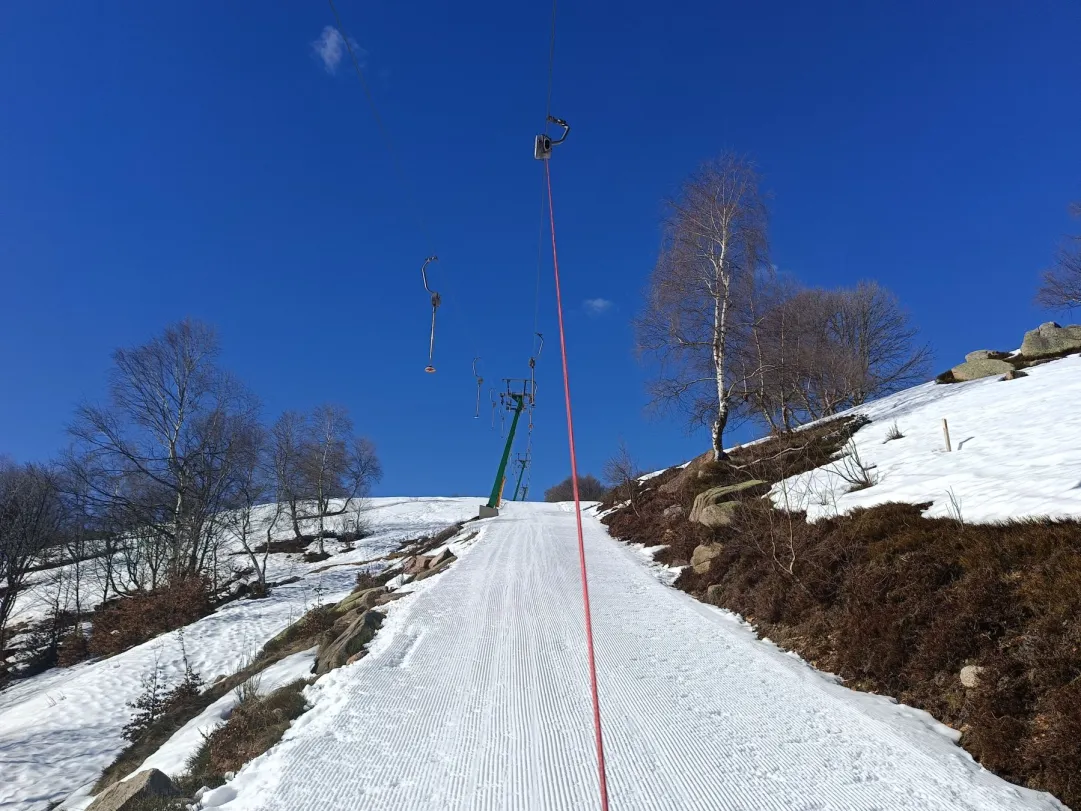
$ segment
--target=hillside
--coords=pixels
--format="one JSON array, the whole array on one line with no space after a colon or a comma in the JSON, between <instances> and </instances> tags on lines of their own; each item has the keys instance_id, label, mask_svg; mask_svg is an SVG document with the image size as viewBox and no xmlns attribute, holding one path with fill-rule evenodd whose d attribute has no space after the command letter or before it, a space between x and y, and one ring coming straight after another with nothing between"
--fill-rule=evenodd
<instances>
[{"instance_id":1,"label":"hillside","mask_svg":"<svg viewBox=\"0 0 1081 811\"><path fill-rule=\"evenodd\" d=\"M1081 670L1081 441L1081 356L1031 364L1022 375L1000 373L970 382L928 383L798 430L733 449L727 462L711 463L708 455L646 477L632 500L604 519L616 537L661 547L657 558L680 572L674 585L707 603L735 611L753 623L758 632L859 689L881 693L928 711L960 733L960 743L989 769L1016 782L1050 791L1075 806L1081 799L1078 699Z\"/></svg>"},{"instance_id":2,"label":"hillside","mask_svg":"<svg viewBox=\"0 0 1081 811\"><path fill-rule=\"evenodd\" d=\"M1064 641L1076 638L1079 595L1067 585L1081 573L1081 430L1073 404L1081 390L1081 358L1071 357L1032 367L1023 378L923 385L785 436L737 447L723 465L702 459L643 478L630 501L584 515L609 785L614 808L1055 809L1072 795L1071 683L1081 662ZM231 600L202 619L124 651L16 681L0 694L0 809L83 809L114 780L164 771L184 798L122 808L330 809L589 808L598 800L573 505L508 504L498 518L473 521L480 499L371 499L365 514L371 533L353 543L326 541L327 559L309 560L287 544L268 556L269 598ZM179 685L190 667L204 685L176 721L110 766L128 745L122 733L152 676ZM207 767L207 747L271 699L292 706L263 744L247 740L226 766ZM380 606L375 628L328 666L325 660L345 619L370 620L369 597ZM21 623L41 616L45 571L17 606ZM697 522L707 501L718 509L710 527ZM422 570L435 558L447 563L434 578ZM942 418L951 426L952 451L944 450Z\"/></svg>"}]
</instances>

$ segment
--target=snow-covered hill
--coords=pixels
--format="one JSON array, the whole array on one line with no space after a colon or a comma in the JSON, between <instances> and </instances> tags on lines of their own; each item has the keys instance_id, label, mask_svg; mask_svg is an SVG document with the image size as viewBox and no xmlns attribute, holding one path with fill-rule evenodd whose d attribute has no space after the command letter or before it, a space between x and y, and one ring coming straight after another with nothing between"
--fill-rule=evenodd
<instances>
[{"instance_id":1,"label":"snow-covered hill","mask_svg":"<svg viewBox=\"0 0 1081 811\"><path fill-rule=\"evenodd\" d=\"M1081 517L1081 356L1073 356L1026 369L1026 376L1011 380L990 377L970 382L947 384L927 383L849 412L867 415L873 422L856 433L853 440L856 452L875 484L852 492L852 484L837 471L853 462L842 460L782 482L772 490L775 503L807 511L810 519L896 500L911 503L934 502L925 515L958 517L967 522L983 522L1040 516ZM953 451L946 452L942 421L947 421ZM886 441L895 424L903 437Z\"/></svg>"},{"instance_id":2,"label":"snow-covered hill","mask_svg":"<svg viewBox=\"0 0 1081 811\"><path fill-rule=\"evenodd\" d=\"M157 666L168 683L179 683L184 673L180 632L172 632L102 661L90 661L67 668L53 669L0 692L0 810L36 811L92 785L103 770L127 744L120 733L133 712L128 705L143 692L142 682ZM235 601L183 629L183 647L194 670L209 684L220 676L230 675L252 658L266 642L315 606L340 600L353 589L359 564L395 549L405 540L441 530L476 514L479 499L372 498L368 517L373 533L351 550L319 563L307 564L297 555L271 555L268 567L268 581L299 580L274 588L267 599ZM31 589L20 606L21 618L32 616L40 607Z\"/></svg>"}]
</instances>

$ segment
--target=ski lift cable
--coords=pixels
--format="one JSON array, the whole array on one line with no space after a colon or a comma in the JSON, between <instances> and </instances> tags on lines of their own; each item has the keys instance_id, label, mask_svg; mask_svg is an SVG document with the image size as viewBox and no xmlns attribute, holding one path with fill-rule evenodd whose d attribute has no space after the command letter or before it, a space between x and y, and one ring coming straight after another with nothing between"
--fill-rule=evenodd
<instances>
[{"instance_id":1,"label":"ski lift cable","mask_svg":"<svg viewBox=\"0 0 1081 811\"><path fill-rule=\"evenodd\" d=\"M347 50L370 107L373 117L382 136L399 181L416 218L421 235L431 248L435 245L429 233L413 187L408 183L396 150L394 142L380 114L373 94L365 77L351 40L345 29L338 11L333 0L328 0L339 33Z\"/></svg>"},{"instance_id":2,"label":"ski lift cable","mask_svg":"<svg viewBox=\"0 0 1081 811\"><path fill-rule=\"evenodd\" d=\"M598 776L599 797L601 811L609 811L607 782L590 600L575 441L561 290L550 166L552 148L566 140L569 128L566 122L552 116L551 107L556 27L556 0L553 0L549 54L547 109L544 134L536 137L534 157L543 163L548 206L548 220L550 228L555 295L563 373L567 428L579 556L588 667L592 704ZM555 141L548 136L548 123L554 123L563 128L563 136Z\"/></svg>"}]
</instances>

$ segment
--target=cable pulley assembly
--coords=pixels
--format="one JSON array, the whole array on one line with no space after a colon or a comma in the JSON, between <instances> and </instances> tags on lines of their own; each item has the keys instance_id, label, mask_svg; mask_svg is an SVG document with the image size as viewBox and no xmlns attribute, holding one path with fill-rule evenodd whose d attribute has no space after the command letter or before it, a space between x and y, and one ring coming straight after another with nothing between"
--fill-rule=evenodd
<instances>
[{"instance_id":1,"label":"cable pulley assembly","mask_svg":"<svg viewBox=\"0 0 1081 811\"><path fill-rule=\"evenodd\" d=\"M429 365L424 370L429 373L434 373L436 370L433 364L434 348L434 339L436 320L436 314L441 302L441 298L440 294L429 287L426 271L428 264L433 261L438 261L438 257L433 255L425 259L421 269L424 286L427 292L430 294L432 307L432 316L430 340Z\"/></svg>"},{"instance_id":2,"label":"cable pulley assembly","mask_svg":"<svg viewBox=\"0 0 1081 811\"><path fill-rule=\"evenodd\" d=\"M535 139L535 150L534 157L538 160L546 160L550 158L553 147L564 142L569 132L569 126L564 120L548 115L547 121L563 128L563 133L559 138L554 140L546 133L537 135Z\"/></svg>"},{"instance_id":3,"label":"cable pulley assembly","mask_svg":"<svg viewBox=\"0 0 1081 811\"><path fill-rule=\"evenodd\" d=\"M476 380L477 387L476 402L476 406L474 418L479 419L479 409L482 387L484 380L477 372L477 362L481 358L478 356L473 359L472 368L473 366L473 373Z\"/></svg>"}]
</instances>

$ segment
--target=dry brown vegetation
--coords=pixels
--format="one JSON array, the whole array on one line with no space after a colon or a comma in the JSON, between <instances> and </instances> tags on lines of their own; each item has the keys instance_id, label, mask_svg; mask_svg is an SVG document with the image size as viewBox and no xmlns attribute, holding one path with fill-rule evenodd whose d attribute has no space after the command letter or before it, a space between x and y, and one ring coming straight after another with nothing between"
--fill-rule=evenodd
<instances>
[{"instance_id":1,"label":"dry brown vegetation","mask_svg":"<svg viewBox=\"0 0 1081 811\"><path fill-rule=\"evenodd\" d=\"M722 543L723 551L705 575L685 568L676 587L742 614L764 634L822 669L840 674L851 687L887 694L927 711L963 733L961 743L987 768L1012 781L1051 792L1066 803L1081 806L1081 614L1081 522L1038 520L976 526L952 519L922 517L923 505L888 504L809 524L802 513L780 512L758 496L744 497L731 526L711 529L661 515L664 509L678 503L687 510L695 495L712 485L756 478L772 481L821 464L842 448L853 426L829 423L734 451L731 464L699 465L700 472L670 472L649 482L635 512L625 508L606 519L614 536L651 545L668 544L658 558L671 564L685 565L698 543ZM966 664L982 668L976 688L964 688L958 674Z\"/></svg>"},{"instance_id":2,"label":"dry brown vegetation","mask_svg":"<svg viewBox=\"0 0 1081 811\"><path fill-rule=\"evenodd\" d=\"M236 772L249 761L268 750L279 741L292 722L306 710L306 702L301 694L308 681L298 680L265 696L252 694L240 702L231 714L227 723L210 734L188 764L188 774L180 781L182 789L195 790L202 786L216 786L224 782L226 773Z\"/></svg>"},{"instance_id":3,"label":"dry brown vegetation","mask_svg":"<svg viewBox=\"0 0 1081 811\"><path fill-rule=\"evenodd\" d=\"M191 577L179 579L165 586L119 598L100 607L92 616L92 629L88 645L90 655L107 656L115 654L148 640L158 635L187 625L209 614L213 607L208 583L202 578Z\"/></svg>"}]
</instances>

